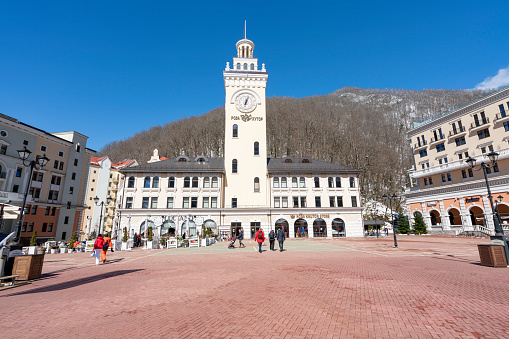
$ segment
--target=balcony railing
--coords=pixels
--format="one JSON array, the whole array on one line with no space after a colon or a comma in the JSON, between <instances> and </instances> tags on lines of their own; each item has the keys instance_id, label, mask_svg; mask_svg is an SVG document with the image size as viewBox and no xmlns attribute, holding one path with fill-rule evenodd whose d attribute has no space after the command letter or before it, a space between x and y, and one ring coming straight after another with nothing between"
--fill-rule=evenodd
<instances>
[{"instance_id":1,"label":"balcony railing","mask_svg":"<svg viewBox=\"0 0 509 339\"><path fill-rule=\"evenodd\" d=\"M489 118L484 118L486 119L472 123L471 124L470 130L472 131L483 128L484 127L489 124Z\"/></svg>"},{"instance_id":2,"label":"balcony railing","mask_svg":"<svg viewBox=\"0 0 509 339\"><path fill-rule=\"evenodd\" d=\"M505 121L509 120L509 116L504 113L503 116L501 113L497 113L495 119L495 123L501 121Z\"/></svg>"},{"instance_id":3,"label":"balcony railing","mask_svg":"<svg viewBox=\"0 0 509 339\"><path fill-rule=\"evenodd\" d=\"M449 137L452 137L466 132L466 131L465 127L462 126L460 127L455 130L449 131Z\"/></svg>"},{"instance_id":4,"label":"balcony railing","mask_svg":"<svg viewBox=\"0 0 509 339\"><path fill-rule=\"evenodd\" d=\"M441 142L445 140L445 136L443 135L441 135L437 137L432 137L430 140L430 144L429 142L430 147L434 144L439 143L437 142Z\"/></svg>"},{"instance_id":5,"label":"balcony railing","mask_svg":"<svg viewBox=\"0 0 509 339\"><path fill-rule=\"evenodd\" d=\"M424 143L420 143L414 144L414 150L417 150L422 148L426 148L427 147L427 143L425 141Z\"/></svg>"}]
</instances>

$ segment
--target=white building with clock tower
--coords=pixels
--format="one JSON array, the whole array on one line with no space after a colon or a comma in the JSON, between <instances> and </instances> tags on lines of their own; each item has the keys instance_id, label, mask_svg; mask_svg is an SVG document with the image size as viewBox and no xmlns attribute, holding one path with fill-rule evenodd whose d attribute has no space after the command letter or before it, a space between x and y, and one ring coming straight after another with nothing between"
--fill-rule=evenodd
<instances>
[{"instance_id":1,"label":"white building with clock tower","mask_svg":"<svg viewBox=\"0 0 509 339\"><path fill-rule=\"evenodd\" d=\"M209 228L215 233L224 237L243 232L246 239L253 238L256 231L261 228L266 232L282 227L289 238L311 238L356 237L363 236L362 212L358 179L360 171L342 166L305 157L299 158L271 158L267 156L266 90L268 74L263 63L259 68L258 59L254 57L254 43L245 37L236 43L237 54L231 65L227 62L223 74L225 90L225 126L224 157L211 158L201 155L190 157L184 155L169 159L160 159L156 151L148 163L119 170L124 176L120 183L118 204L117 227L127 227L131 233L145 233L147 226L154 228L156 235L181 235L194 236L201 233L203 227Z\"/></svg>"}]
</instances>

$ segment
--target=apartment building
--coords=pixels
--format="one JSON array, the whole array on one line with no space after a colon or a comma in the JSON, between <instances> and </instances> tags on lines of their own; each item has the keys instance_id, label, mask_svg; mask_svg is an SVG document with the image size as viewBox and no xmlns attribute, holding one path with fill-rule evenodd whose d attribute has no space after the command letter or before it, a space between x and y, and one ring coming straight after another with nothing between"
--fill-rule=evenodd
<instances>
[{"instance_id":1,"label":"apartment building","mask_svg":"<svg viewBox=\"0 0 509 339\"><path fill-rule=\"evenodd\" d=\"M417 211L422 214L429 230L433 232L456 234L466 231L476 230L491 234L494 232L493 211L489 200L483 171L479 169L479 163L484 162L492 167L487 169L487 175L494 202L494 207L500 214L503 228L508 229L509 209L509 86L494 90L439 114L431 119L414 124L414 128L408 132L408 137L411 142L414 166L409 172L412 187L406 191L405 196L411 212L411 219ZM486 155L491 152L498 152L498 161L493 165ZM466 161L470 157L476 160L477 165L472 169Z\"/></svg>"},{"instance_id":2,"label":"apartment building","mask_svg":"<svg viewBox=\"0 0 509 339\"><path fill-rule=\"evenodd\" d=\"M83 209L87 171L90 156L96 152L86 147L88 137L76 132L50 133L24 123L14 118L0 114L0 201L8 213L2 215L1 228L0 234L6 235L14 231L24 194L28 186L28 193L21 233L21 242L27 244L36 230L39 243L51 238L58 240L66 240L71 237L73 232L77 231ZM24 165L18 154L25 146L31 153L26 164L37 156L46 155L49 159L47 165L40 169L35 169L29 178L30 168Z\"/></svg>"}]
</instances>

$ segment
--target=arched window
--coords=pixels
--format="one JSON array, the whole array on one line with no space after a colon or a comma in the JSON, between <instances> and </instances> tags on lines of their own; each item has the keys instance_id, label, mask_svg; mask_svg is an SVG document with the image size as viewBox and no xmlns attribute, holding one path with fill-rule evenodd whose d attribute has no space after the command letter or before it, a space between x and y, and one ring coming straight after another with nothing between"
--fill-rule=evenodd
<instances>
[{"instance_id":1,"label":"arched window","mask_svg":"<svg viewBox=\"0 0 509 339\"><path fill-rule=\"evenodd\" d=\"M169 177L168 186L168 188L174 188L175 186L175 177Z\"/></svg>"},{"instance_id":2,"label":"arched window","mask_svg":"<svg viewBox=\"0 0 509 339\"><path fill-rule=\"evenodd\" d=\"M259 142L255 141L257 142L254 142L254 155L259 155Z\"/></svg>"},{"instance_id":3,"label":"arched window","mask_svg":"<svg viewBox=\"0 0 509 339\"><path fill-rule=\"evenodd\" d=\"M236 138L237 136L238 138L238 125L236 124L233 125L232 136Z\"/></svg>"},{"instance_id":4,"label":"arched window","mask_svg":"<svg viewBox=\"0 0 509 339\"><path fill-rule=\"evenodd\" d=\"M218 178L216 177L212 177L212 188L217 188L218 186Z\"/></svg>"},{"instance_id":5,"label":"arched window","mask_svg":"<svg viewBox=\"0 0 509 339\"><path fill-rule=\"evenodd\" d=\"M258 177L255 177L254 180L254 192L260 192L260 182Z\"/></svg>"},{"instance_id":6,"label":"arched window","mask_svg":"<svg viewBox=\"0 0 509 339\"><path fill-rule=\"evenodd\" d=\"M248 70L248 66L247 63L244 63L244 70Z\"/></svg>"},{"instance_id":7,"label":"arched window","mask_svg":"<svg viewBox=\"0 0 509 339\"><path fill-rule=\"evenodd\" d=\"M274 177L273 180L273 187L275 188L279 188L279 177Z\"/></svg>"},{"instance_id":8,"label":"arched window","mask_svg":"<svg viewBox=\"0 0 509 339\"><path fill-rule=\"evenodd\" d=\"M297 188L298 186L298 178L296 177L292 177L292 188Z\"/></svg>"},{"instance_id":9,"label":"arched window","mask_svg":"<svg viewBox=\"0 0 509 339\"><path fill-rule=\"evenodd\" d=\"M299 182L300 182L300 186L301 188L305 188L306 187L305 184L305 179L304 177L300 177Z\"/></svg>"},{"instance_id":10,"label":"arched window","mask_svg":"<svg viewBox=\"0 0 509 339\"><path fill-rule=\"evenodd\" d=\"M255 64L251 63L250 68L250 70L254 70L254 65Z\"/></svg>"},{"instance_id":11,"label":"arched window","mask_svg":"<svg viewBox=\"0 0 509 339\"><path fill-rule=\"evenodd\" d=\"M336 177L336 188L340 188L341 186L341 177Z\"/></svg>"},{"instance_id":12,"label":"arched window","mask_svg":"<svg viewBox=\"0 0 509 339\"><path fill-rule=\"evenodd\" d=\"M192 187L194 188L198 188L198 177L193 177L192 180Z\"/></svg>"},{"instance_id":13,"label":"arched window","mask_svg":"<svg viewBox=\"0 0 509 339\"><path fill-rule=\"evenodd\" d=\"M241 64L239 63L237 63L237 69L240 70L241 68Z\"/></svg>"},{"instance_id":14,"label":"arched window","mask_svg":"<svg viewBox=\"0 0 509 339\"><path fill-rule=\"evenodd\" d=\"M154 177L152 183L152 188L158 188L159 186L159 177Z\"/></svg>"},{"instance_id":15,"label":"arched window","mask_svg":"<svg viewBox=\"0 0 509 339\"><path fill-rule=\"evenodd\" d=\"M185 177L184 180L184 188L189 188L190 186L190 177Z\"/></svg>"},{"instance_id":16,"label":"arched window","mask_svg":"<svg viewBox=\"0 0 509 339\"><path fill-rule=\"evenodd\" d=\"M129 177L128 182L128 188L134 188L135 184L135 180L134 176L130 176L132 177Z\"/></svg>"},{"instance_id":17,"label":"arched window","mask_svg":"<svg viewBox=\"0 0 509 339\"><path fill-rule=\"evenodd\" d=\"M144 182L144 188L150 188L150 177L146 176L148 177L145 177Z\"/></svg>"},{"instance_id":18,"label":"arched window","mask_svg":"<svg viewBox=\"0 0 509 339\"><path fill-rule=\"evenodd\" d=\"M233 159L232 162L232 173L238 173L238 164L237 159Z\"/></svg>"},{"instance_id":19,"label":"arched window","mask_svg":"<svg viewBox=\"0 0 509 339\"><path fill-rule=\"evenodd\" d=\"M206 188L210 188L210 179L209 177L205 177L203 181L203 187Z\"/></svg>"},{"instance_id":20,"label":"arched window","mask_svg":"<svg viewBox=\"0 0 509 339\"><path fill-rule=\"evenodd\" d=\"M314 186L315 188L319 188L320 186L319 177L314 177Z\"/></svg>"},{"instance_id":21,"label":"arched window","mask_svg":"<svg viewBox=\"0 0 509 339\"><path fill-rule=\"evenodd\" d=\"M355 179L354 177L350 177L350 188L354 188L355 186Z\"/></svg>"},{"instance_id":22,"label":"arched window","mask_svg":"<svg viewBox=\"0 0 509 339\"><path fill-rule=\"evenodd\" d=\"M287 188L287 179L286 177L282 177L281 180L281 188Z\"/></svg>"},{"instance_id":23,"label":"arched window","mask_svg":"<svg viewBox=\"0 0 509 339\"><path fill-rule=\"evenodd\" d=\"M328 186L329 188L333 188L334 186L334 182L332 177L328 177Z\"/></svg>"}]
</instances>

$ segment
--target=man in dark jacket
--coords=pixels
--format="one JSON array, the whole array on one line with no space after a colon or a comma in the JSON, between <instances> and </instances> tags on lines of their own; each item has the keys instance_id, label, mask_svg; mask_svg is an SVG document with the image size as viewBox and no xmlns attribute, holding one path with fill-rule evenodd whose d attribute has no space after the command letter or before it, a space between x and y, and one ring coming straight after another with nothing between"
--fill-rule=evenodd
<instances>
[{"instance_id":1,"label":"man in dark jacket","mask_svg":"<svg viewBox=\"0 0 509 339\"><path fill-rule=\"evenodd\" d=\"M239 241L239 248L242 248L246 246L242 243L243 237L243 232L244 231L240 230L238 235L237 238Z\"/></svg>"},{"instance_id":2,"label":"man in dark jacket","mask_svg":"<svg viewBox=\"0 0 509 339\"><path fill-rule=\"evenodd\" d=\"M273 251L274 251L274 247L275 239L276 236L274 230L272 230L269 232L269 236L270 250Z\"/></svg>"},{"instance_id":3,"label":"man in dark jacket","mask_svg":"<svg viewBox=\"0 0 509 339\"><path fill-rule=\"evenodd\" d=\"M278 230L277 237L279 244L280 252L284 251L283 250L283 244L285 240L285 233L282 227Z\"/></svg>"}]
</instances>

